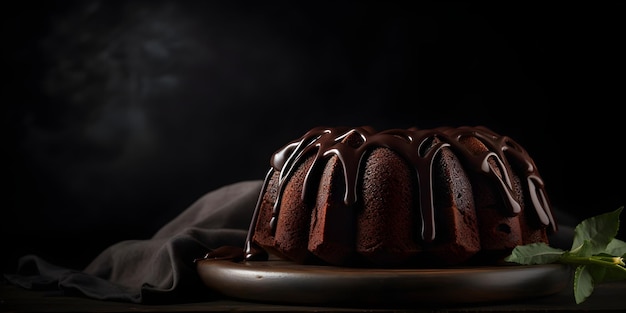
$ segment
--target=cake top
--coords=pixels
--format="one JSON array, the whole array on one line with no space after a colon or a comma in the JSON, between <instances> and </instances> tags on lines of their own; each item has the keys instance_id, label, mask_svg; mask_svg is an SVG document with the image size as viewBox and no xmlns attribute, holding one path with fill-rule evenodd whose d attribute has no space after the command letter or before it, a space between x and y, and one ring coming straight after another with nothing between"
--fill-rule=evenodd
<instances>
[{"instance_id":1,"label":"cake top","mask_svg":"<svg viewBox=\"0 0 626 313\"><path fill-rule=\"evenodd\" d=\"M466 170L482 174L497 186L509 215L513 216L521 212L521 205L513 196L512 187L512 163L521 170L518 174L526 186L526 191L541 222L545 225L551 225L553 230L557 229L546 193L544 183L538 172L534 162L525 149L509 137L499 135L484 126L442 127L427 129L412 128L377 131L371 127L317 127L310 130L302 137L291 142L273 154L271 161L272 171L280 171L279 188L283 188L290 176L303 160L314 154L314 161L305 178L303 193L305 198L315 185L311 173L319 166L323 166L324 160L335 155L341 163L346 187L344 197L347 206L357 202L357 186L359 174L366 152L378 147L387 147L406 160L414 168L419 186L419 213L423 222L421 233L422 240L433 241L435 234L432 178L434 159L443 148L448 148L458 157ZM477 139L487 148L472 149L467 138ZM274 214L277 213L280 201L280 195L275 204ZM271 223L276 223L274 218Z\"/></svg>"}]
</instances>

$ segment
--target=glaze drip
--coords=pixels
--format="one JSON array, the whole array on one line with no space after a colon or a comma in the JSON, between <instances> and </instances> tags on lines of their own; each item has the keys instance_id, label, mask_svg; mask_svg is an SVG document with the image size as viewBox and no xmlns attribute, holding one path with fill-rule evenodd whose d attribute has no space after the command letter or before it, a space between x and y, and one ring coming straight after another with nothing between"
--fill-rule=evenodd
<instances>
[{"instance_id":1,"label":"glaze drip","mask_svg":"<svg viewBox=\"0 0 626 313\"><path fill-rule=\"evenodd\" d=\"M527 192L542 224L549 225L556 231L556 226L546 194L544 185L533 161L525 150L511 138L499 135L483 126L471 127L467 126L455 128L443 127L428 129L411 128L407 129L393 129L379 132L367 126L353 128L345 127L319 127L312 129L299 139L288 144L272 155L271 168L266 178L266 183L276 170L280 173L278 180L279 195L275 202L270 223L274 232L281 202L280 195L291 175L306 158L314 155L314 160L306 175L302 193L303 199L307 199L308 194L315 191L316 185L315 175L318 171L318 167L323 167L327 159L333 156L337 157L342 166L345 185L344 203L349 206L358 201L358 178L367 152L379 147L389 148L403 158L413 167L419 190L419 215L421 219L421 236L423 241L432 241L435 237L435 210L433 202L433 166L436 156L445 148L450 149L461 161L466 170L482 174L496 185L506 206L507 216L514 216L520 213L522 207L513 196L512 176L510 162L515 162L516 168L521 168L523 172L517 173L526 183ZM472 149L466 142L468 138L480 141L487 149L483 151Z\"/></svg>"}]
</instances>

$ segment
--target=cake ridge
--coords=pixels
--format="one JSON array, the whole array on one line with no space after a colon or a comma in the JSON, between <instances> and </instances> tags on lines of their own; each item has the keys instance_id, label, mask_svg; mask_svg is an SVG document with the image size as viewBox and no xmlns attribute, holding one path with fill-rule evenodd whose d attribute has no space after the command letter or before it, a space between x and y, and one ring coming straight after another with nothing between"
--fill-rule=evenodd
<instances>
[{"instance_id":1,"label":"cake ridge","mask_svg":"<svg viewBox=\"0 0 626 313\"><path fill-rule=\"evenodd\" d=\"M429 129L421 129L414 127L403 129L391 129L379 132L370 126L352 127L339 127L317 127L310 130L297 140L292 141L274 153L270 161L271 165L261 192L261 197L265 192L268 181L274 173L279 172L277 185L278 191L274 200L270 222L270 230L274 233L279 214L283 191L290 177L307 158L313 158L311 165L307 168L303 184L301 197L304 202L310 193L314 191L318 167L323 167L329 158L336 156L341 167L345 187L343 198L346 207L358 202L358 182L365 158L368 152L380 147L392 150L413 167L414 176L417 180L417 201L415 206L421 220L421 240L428 243L435 239L435 206L433 202L433 162L445 147L459 157L464 169L483 175L495 184L508 211L502 213L512 217L520 213L521 205L513 195L513 188L511 162L522 171L521 176L525 181L523 192L528 194L540 222L545 226L552 226L553 231L557 230L546 193L544 184L533 161L524 148L508 136L502 136L483 126L440 127ZM473 149L467 139L475 139L485 146L481 149ZM259 199L249 234L255 230L257 214L261 201ZM246 246L248 250L252 239L250 235Z\"/></svg>"}]
</instances>

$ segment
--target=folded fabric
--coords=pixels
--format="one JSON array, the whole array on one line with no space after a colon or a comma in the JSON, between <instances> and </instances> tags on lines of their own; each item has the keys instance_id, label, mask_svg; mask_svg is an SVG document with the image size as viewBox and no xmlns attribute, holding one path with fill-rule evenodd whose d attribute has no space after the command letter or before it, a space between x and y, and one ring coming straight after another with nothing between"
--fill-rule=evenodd
<instances>
[{"instance_id":1,"label":"folded fabric","mask_svg":"<svg viewBox=\"0 0 626 313\"><path fill-rule=\"evenodd\" d=\"M197 272L194 260L219 247L227 245L243 247L252 215L258 198L262 182L256 180L239 182L219 188L204 195L178 216L164 226L148 240L130 240L117 243L106 249L81 271L60 267L49 263L35 255L27 255L20 258L16 274L4 274L9 282L29 289L46 290L59 290L68 295L80 294L95 299L141 303L168 303L207 300L217 296L202 283Z\"/></svg>"}]
</instances>

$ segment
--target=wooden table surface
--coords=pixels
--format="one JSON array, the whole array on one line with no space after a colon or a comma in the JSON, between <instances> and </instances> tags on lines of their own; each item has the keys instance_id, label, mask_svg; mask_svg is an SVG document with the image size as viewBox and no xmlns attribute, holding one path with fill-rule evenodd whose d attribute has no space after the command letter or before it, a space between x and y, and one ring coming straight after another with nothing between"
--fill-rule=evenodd
<instances>
[{"instance_id":1,"label":"wooden table surface","mask_svg":"<svg viewBox=\"0 0 626 313\"><path fill-rule=\"evenodd\" d=\"M499 303L451 307L424 307L416 304L405 307L365 308L332 307L318 306L296 306L249 302L226 299L208 302L188 303L164 305L147 305L96 300L80 297L74 297L62 296L51 292L26 290L6 283L0 284L0 312L622 312L626 312L626 281L601 284L597 286L591 297L581 304L575 304L571 288L566 288L562 292L549 296L512 303Z\"/></svg>"}]
</instances>

